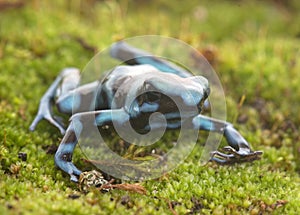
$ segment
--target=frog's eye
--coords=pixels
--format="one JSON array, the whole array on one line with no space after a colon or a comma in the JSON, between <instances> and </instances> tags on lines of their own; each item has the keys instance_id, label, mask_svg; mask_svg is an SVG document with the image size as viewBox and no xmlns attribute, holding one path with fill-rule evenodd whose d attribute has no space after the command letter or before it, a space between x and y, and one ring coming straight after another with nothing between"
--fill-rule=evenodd
<instances>
[{"instance_id":1,"label":"frog's eye","mask_svg":"<svg viewBox=\"0 0 300 215\"><path fill-rule=\"evenodd\" d=\"M152 91L148 91L150 92L146 92L145 95L145 102L151 103L155 103L159 102L161 98L161 94L158 92Z\"/></svg>"}]
</instances>

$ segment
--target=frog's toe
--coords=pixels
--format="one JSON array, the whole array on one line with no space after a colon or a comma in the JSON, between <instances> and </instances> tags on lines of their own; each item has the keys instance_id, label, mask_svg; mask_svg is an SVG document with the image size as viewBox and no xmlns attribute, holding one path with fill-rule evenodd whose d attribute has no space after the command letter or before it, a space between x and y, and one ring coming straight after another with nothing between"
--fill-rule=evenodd
<instances>
[{"instance_id":1,"label":"frog's toe","mask_svg":"<svg viewBox=\"0 0 300 215\"><path fill-rule=\"evenodd\" d=\"M51 123L53 125L58 128L61 134L64 135L65 133L65 129L59 122L54 119L53 118L51 115L47 114L38 114L35 118L31 124L29 128L30 131L34 131L37 125L41 120L45 119Z\"/></svg>"},{"instance_id":2,"label":"frog's toe","mask_svg":"<svg viewBox=\"0 0 300 215\"><path fill-rule=\"evenodd\" d=\"M44 118L40 116L36 116L34 120L31 124L29 128L30 131L34 131L39 121L40 121Z\"/></svg>"},{"instance_id":3,"label":"frog's toe","mask_svg":"<svg viewBox=\"0 0 300 215\"><path fill-rule=\"evenodd\" d=\"M49 122L57 128L58 128L61 134L64 135L66 131L64 127L58 122L51 117L52 118L46 118Z\"/></svg>"},{"instance_id":4,"label":"frog's toe","mask_svg":"<svg viewBox=\"0 0 300 215\"><path fill-rule=\"evenodd\" d=\"M72 174L70 176L70 180L73 182L78 183L79 181L78 182L78 177L76 175Z\"/></svg>"}]
</instances>

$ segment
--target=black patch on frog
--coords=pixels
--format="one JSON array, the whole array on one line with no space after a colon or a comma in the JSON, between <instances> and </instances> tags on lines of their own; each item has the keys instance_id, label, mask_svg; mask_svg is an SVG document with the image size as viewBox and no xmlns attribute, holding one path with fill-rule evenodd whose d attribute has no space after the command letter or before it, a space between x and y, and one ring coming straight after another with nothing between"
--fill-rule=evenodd
<instances>
[{"instance_id":1,"label":"black patch on frog","mask_svg":"<svg viewBox=\"0 0 300 215\"><path fill-rule=\"evenodd\" d=\"M73 161L72 160L72 153L65 153L61 155L61 160L69 162Z\"/></svg>"},{"instance_id":2,"label":"black patch on frog","mask_svg":"<svg viewBox=\"0 0 300 215\"><path fill-rule=\"evenodd\" d=\"M46 152L46 154L55 154L58 148L59 147L55 144L51 144L53 145L47 145L42 147Z\"/></svg>"},{"instance_id":3,"label":"black patch on frog","mask_svg":"<svg viewBox=\"0 0 300 215\"><path fill-rule=\"evenodd\" d=\"M66 141L64 141L64 144L72 144L78 141L76 135L77 134L73 131L70 131L70 133L68 132L67 136L68 134Z\"/></svg>"}]
</instances>

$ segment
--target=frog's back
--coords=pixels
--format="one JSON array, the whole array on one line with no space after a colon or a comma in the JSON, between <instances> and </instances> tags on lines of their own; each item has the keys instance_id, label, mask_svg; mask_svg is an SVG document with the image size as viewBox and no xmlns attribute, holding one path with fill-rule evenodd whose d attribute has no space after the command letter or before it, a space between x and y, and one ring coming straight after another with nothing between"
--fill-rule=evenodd
<instances>
[{"instance_id":1,"label":"frog's back","mask_svg":"<svg viewBox=\"0 0 300 215\"><path fill-rule=\"evenodd\" d=\"M135 88L131 84L133 80L137 80L142 83L146 77L155 75L161 72L154 67L150 65L122 66L118 66L113 69L102 81L101 86L101 105L99 105L99 109L112 108L112 104L114 97L117 92L122 94L126 96L130 89Z\"/></svg>"}]
</instances>

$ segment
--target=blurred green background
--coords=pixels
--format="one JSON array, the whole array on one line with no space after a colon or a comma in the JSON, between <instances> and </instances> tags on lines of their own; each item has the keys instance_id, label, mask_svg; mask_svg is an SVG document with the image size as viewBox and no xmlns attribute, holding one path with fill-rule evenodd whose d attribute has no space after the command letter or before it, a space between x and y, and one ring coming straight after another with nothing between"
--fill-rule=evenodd
<instances>
[{"instance_id":1,"label":"blurred green background","mask_svg":"<svg viewBox=\"0 0 300 215\"><path fill-rule=\"evenodd\" d=\"M300 181L299 177L300 163L299 113L300 97L300 2L296 0L287 1L281 0L252 1L248 0L206 1L128 0L120 1L114 0L100 1L92 0L16 1L0 0L0 178L0 214L159 214L300 214ZM250 143L254 149L264 151L263 159L255 162L230 166L221 166L213 164L202 166L198 164L202 147L200 142L185 162L172 172L159 179L140 183L147 189L147 196L118 190L103 194L95 190L87 194L80 193L77 186L69 181L69 177L65 175L54 166L53 151L62 138L57 130L45 122L40 123L36 131L32 133L27 130L36 113L39 100L62 68L72 66L83 68L96 52L123 38L148 34L156 34L180 39L198 49L212 64L219 76L226 93L228 121L233 123ZM80 159L84 156L77 149L73 160L83 168L88 168ZM19 151L27 153L27 161L22 161L18 156Z\"/></svg>"}]
</instances>

